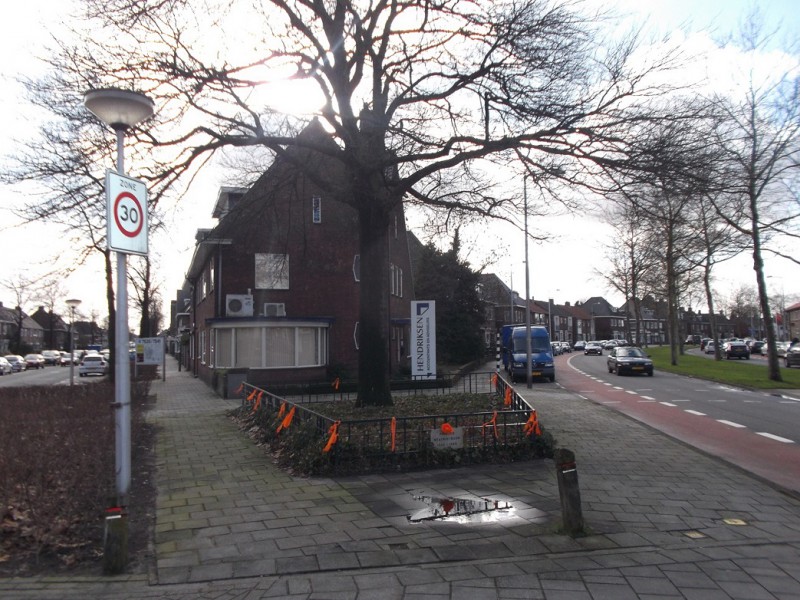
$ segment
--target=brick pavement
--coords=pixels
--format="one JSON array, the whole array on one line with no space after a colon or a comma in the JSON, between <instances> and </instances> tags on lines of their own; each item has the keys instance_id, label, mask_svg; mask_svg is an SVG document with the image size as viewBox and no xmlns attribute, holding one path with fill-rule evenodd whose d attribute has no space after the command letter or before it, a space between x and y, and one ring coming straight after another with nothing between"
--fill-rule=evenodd
<instances>
[{"instance_id":1,"label":"brick pavement","mask_svg":"<svg viewBox=\"0 0 800 600\"><path fill-rule=\"evenodd\" d=\"M800 500L613 411L551 386L525 390L559 444L576 452L588 536L575 539L557 533L561 515L552 461L334 479L294 477L274 467L262 449L248 440L224 414L237 403L220 399L168 359L167 381L154 383L157 404L148 417L159 426L157 449L157 519L154 537L155 562L147 573L113 577L37 577L0 580L2 598L165 598L169 599L208 598L534 598L557 599L694 598L800 599ZM513 506L481 522L409 522L407 516L427 506L415 498L425 496L487 497Z\"/></svg>"}]
</instances>

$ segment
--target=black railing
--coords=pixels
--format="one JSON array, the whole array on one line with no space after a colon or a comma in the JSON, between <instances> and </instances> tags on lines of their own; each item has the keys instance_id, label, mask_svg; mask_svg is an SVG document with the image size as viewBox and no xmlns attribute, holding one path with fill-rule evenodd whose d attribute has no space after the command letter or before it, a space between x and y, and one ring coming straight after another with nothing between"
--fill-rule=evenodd
<instances>
[{"instance_id":1,"label":"black railing","mask_svg":"<svg viewBox=\"0 0 800 600\"><path fill-rule=\"evenodd\" d=\"M242 384L243 404L251 406L253 411L264 410L278 418L294 409L293 419L312 424L323 444L329 437L334 423L338 438L328 454L332 472L347 471L347 465L356 462L360 464L368 463L379 468L409 468L435 462L441 463L441 457L435 458L435 450L442 450L442 440L451 434L458 441L450 447L458 451L460 464L468 463L471 459L489 452L507 452L530 446L537 436L532 433L535 411L502 377L493 373L472 373L461 378L455 387L447 388L447 393L497 394L498 410L466 413L452 412L428 415L385 417L380 418L336 420L320 411L326 404L350 397L350 392L314 395L316 402L312 402L307 395L281 397L249 384ZM442 394L441 388L426 387L400 391L406 393Z\"/></svg>"}]
</instances>

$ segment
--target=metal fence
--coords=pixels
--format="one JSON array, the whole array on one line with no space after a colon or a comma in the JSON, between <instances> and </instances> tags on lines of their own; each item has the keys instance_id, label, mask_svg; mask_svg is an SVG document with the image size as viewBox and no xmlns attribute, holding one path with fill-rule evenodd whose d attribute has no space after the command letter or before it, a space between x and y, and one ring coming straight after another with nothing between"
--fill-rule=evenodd
<instances>
[{"instance_id":1,"label":"metal fence","mask_svg":"<svg viewBox=\"0 0 800 600\"><path fill-rule=\"evenodd\" d=\"M492 372L470 374L460 378L456 386L444 388L430 387L395 390L394 394L435 394L454 393L497 394L499 410L467 413L451 412L438 414L361 419L336 420L323 414L325 404L350 398L351 393L316 394L313 402L307 394L282 397L246 383L242 387L243 403L252 405L252 409L268 411L276 418L293 413L288 419L311 424L323 442L335 433L335 441L330 448L326 458L333 472L347 471L355 464L375 470L415 468L451 459L461 464L484 458L488 453L512 455L529 452L540 434L537 415L532 407L500 376ZM457 452L441 454L443 449Z\"/></svg>"}]
</instances>

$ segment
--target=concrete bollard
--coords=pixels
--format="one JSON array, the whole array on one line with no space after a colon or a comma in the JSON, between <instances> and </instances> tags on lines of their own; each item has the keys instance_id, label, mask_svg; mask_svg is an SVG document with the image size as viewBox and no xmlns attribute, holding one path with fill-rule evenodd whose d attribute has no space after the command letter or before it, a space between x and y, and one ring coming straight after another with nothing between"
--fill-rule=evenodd
<instances>
[{"instance_id":1,"label":"concrete bollard","mask_svg":"<svg viewBox=\"0 0 800 600\"><path fill-rule=\"evenodd\" d=\"M585 534L577 470L574 453L566 449L555 449L554 458L556 465L558 486L562 511L563 530L567 535L574 536Z\"/></svg>"}]
</instances>

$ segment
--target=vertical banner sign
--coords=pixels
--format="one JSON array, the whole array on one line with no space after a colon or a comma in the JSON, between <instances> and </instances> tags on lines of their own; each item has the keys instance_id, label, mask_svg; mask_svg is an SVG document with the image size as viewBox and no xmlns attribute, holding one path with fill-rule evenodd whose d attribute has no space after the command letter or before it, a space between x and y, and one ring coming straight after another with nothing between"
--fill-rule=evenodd
<instances>
[{"instance_id":1,"label":"vertical banner sign","mask_svg":"<svg viewBox=\"0 0 800 600\"><path fill-rule=\"evenodd\" d=\"M412 321L411 325L413 344L412 357L412 377L416 379L436 379L436 340L435 301L411 301L411 308Z\"/></svg>"},{"instance_id":2,"label":"vertical banner sign","mask_svg":"<svg viewBox=\"0 0 800 600\"><path fill-rule=\"evenodd\" d=\"M142 255L148 255L148 233L147 188L142 181L119 174L109 169L106 174L107 228L108 248L117 252Z\"/></svg>"}]
</instances>

